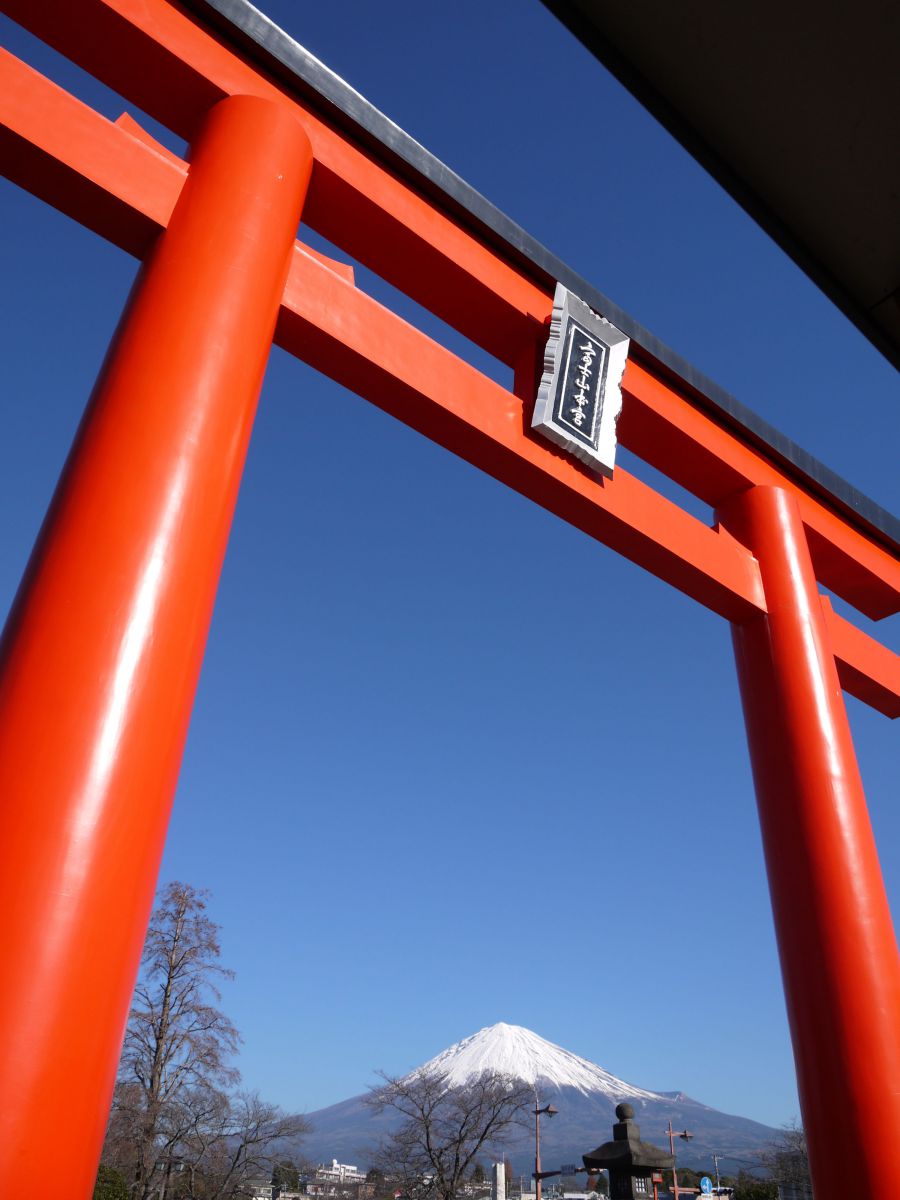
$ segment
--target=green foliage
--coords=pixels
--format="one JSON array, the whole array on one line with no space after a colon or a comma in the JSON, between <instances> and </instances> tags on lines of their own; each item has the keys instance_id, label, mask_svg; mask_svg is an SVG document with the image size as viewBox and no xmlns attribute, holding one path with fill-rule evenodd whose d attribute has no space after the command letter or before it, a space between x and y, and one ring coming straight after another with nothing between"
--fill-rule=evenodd
<instances>
[{"instance_id":1,"label":"green foliage","mask_svg":"<svg viewBox=\"0 0 900 1200\"><path fill-rule=\"evenodd\" d=\"M679 1184L681 1187L699 1188L701 1176L699 1172L690 1168L677 1168Z\"/></svg>"},{"instance_id":2,"label":"green foliage","mask_svg":"<svg viewBox=\"0 0 900 1200\"><path fill-rule=\"evenodd\" d=\"M474 1184L483 1184L486 1178L484 1168L480 1162L476 1162L473 1168L471 1177Z\"/></svg>"},{"instance_id":3,"label":"green foliage","mask_svg":"<svg viewBox=\"0 0 900 1200\"><path fill-rule=\"evenodd\" d=\"M699 1184L701 1176L696 1170L686 1167L677 1166L676 1171L679 1187L686 1188L699 1188ZM664 1182L663 1186L665 1190L671 1191L673 1186L673 1174L671 1170L667 1170L663 1172L664 1178Z\"/></svg>"},{"instance_id":4,"label":"green foliage","mask_svg":"<svg viewBox=\"0 0 900 1200\"><path fill-rule=\"evenodd\" d=\"M290 1191L299 1191L299 1170L290 1159L276 1163L273 1168L272 1177L272 1185L278 1185Z\"/></svg>"},{"instance_id":5,"label":"green foliage","mask_svg":"<svg viewBox=\"0 0 900 1200\"><path fill-rule=\"evenodd\" d=\"M736 1180L733 1200L778 1200L778 1186L775 1180L756 1176L745 1170L741 1170Z\"/></svg>"},{"instance_id":6,"label":"green foliage","mask_svg":"<svg viewBox=\"0 0 900 1200\"><path fill-rule=\"evenodd\" d=\"M122 1174L113 1167L101 1164L99 1168L93 1192L92 1200L129 1200L129 1194L126 1182Z\"/></svg>"}]
</instances>

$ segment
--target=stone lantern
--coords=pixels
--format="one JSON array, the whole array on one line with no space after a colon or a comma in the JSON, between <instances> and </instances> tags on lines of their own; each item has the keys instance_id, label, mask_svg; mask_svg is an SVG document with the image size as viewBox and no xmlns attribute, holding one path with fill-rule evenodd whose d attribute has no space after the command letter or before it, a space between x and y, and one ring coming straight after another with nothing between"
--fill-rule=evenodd
<instances>
[{"instance_id":1,"label":"stone lantern","mask_svg":"<svg viewBox=\"0 0 900 1200\"><path fill-rule=\"evenodd\" d=\"M661 1169L674 1167L675 1159L673 1155L656 1146L640 1140L640 1130L634 1119L634 1109L630 1104L620 1103L616 1108L617 1123L613 1127L613 1140L603 1144L583 1157L584 1166L589 1171L608 1169L610 1185L610 1200L653 1200L652 1174Z\"/></svg>"}]
</instances>

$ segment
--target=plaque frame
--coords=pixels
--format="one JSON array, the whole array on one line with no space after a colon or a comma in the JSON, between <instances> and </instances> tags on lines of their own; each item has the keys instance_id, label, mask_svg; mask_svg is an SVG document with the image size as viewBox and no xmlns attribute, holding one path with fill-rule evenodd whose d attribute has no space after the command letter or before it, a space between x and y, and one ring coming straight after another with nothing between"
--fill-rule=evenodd
<instances>
[{"instance_id":1,"label":"plaque frame","mask_svg":"<svg viewBox=\"0 0 900 1200\"><path fill-rule=\"evenodd\" d=\"M627 359L630 337L600 316L562 284L556 284L549 334L544 354L544 371L539 385L531 427L603 476L613 478L616 450L616 426L622 405L621 381ZM590 392L583 386L574 393L578 376L576 336L580 333L590 361Z\"/></svg>"}]
</instances>

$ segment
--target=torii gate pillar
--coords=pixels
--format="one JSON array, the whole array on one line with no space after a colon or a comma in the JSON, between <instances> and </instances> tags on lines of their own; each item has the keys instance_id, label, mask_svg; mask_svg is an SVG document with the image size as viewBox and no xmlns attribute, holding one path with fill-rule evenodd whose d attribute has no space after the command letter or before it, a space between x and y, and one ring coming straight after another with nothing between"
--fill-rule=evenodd
<instances>
[{"instance_id":1,"label":"torii gate pillar","mask_svg":"<svg viewBox=\"0 0 900 1200\"><path fill-rule=\"evenodd\" d=\"M900 1087L886 1093L883 1080L900 1080L900 960L843 699L801 519L794 499L779 487L757 486L736 496L718 515L723 524L754 552L759 562L768 611L732 628L802 1107L816 1196L827 1197L844 1185L846 1145L854 1145L857 1194L877 1195L894 1168L896 1135L900 1127Z\"/></svg>"},{"instance_id":2,"label":"torii gate pillar","mask_svg":"<svg viewBox=\"0 0 900 1200\"><path fill-rule=\"evenodd\" d=\"M254 413L313 161L307 135L286 106L255 97L235 96L213 107L196 142L190 172L169 224L145 265L103 370L25 577L0 652L0 901L4 930L0 985L0 1095L0 1196L14 1196L52 1141L72 1198L91 1195L136 971L152 901L179 764Z\"/></svg>"}]
</instances>

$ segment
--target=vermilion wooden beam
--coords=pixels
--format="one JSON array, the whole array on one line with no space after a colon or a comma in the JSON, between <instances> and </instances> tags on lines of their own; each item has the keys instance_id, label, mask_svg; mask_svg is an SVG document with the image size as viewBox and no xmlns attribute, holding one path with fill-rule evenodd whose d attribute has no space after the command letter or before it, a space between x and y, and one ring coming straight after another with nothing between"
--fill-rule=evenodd
<instances>
[{"instance_id":1,"label":"vermilion wooden beam","mask_svg":"<svg viewBox=\"0 0 900 1200\"><path fill-rule=\"evenodd\" d=\"M43 1153L49 1129L65 1169L64 1196L84 1200L91 1194L205 640L260 387L312 163L311 149L302 128L283 105L237 96L214 107L195 144L195 159L165 231L154 241L95 389L0 643L0 908L4 915L4 953L0 962L0 1198L14 1197L28 1168Z\"/></svg>"},{"instance_id":2,"label":"vermilion wooden beam","mask_svg":"<svg viewBox=\"0 0 900 1200\"><path fill-rule=\"evenodd\" d=\"M528 432L521 401L352 286L352 272L297 244L293 258L276 337L281 345L426 434L731 620L765 608L754 561L745 547L705 526L619 468L614 481L601 482ZM131 121L111 123L5 51L0 53L0 152L8 175L129 251L140 255L157 231L165 226L186 176L186 165L158 146ZM630 363L626 372L627 416L638 405L680 439L685 458L698 457L704 472L719 468L718 487L737 490L774 469L640 367ZM832 612L829 627L842 682L848 691L890 716L898 715L900 658ZM822 524L836 517L809 500L808 519ZM886 555L849 530L880 568Z\"/></svg>"},{"instance_id":3,"label":"vermilion wooden beam","mask_svg":"<svg viewBox=\"0 0 900 1200\"><path fill-rule=\"evenodd\" d=\"M280 98L301 112L315 152L316 170L304 216L308 224L510 366L541 337L552 303L547 292L434 204L347 140L346 136L166 0L83 0L78 4L34 4L27 0L2 0L0 8L187 139L210 104L225 94L244 93ZM650 400L644 383L634 385L640 403L627 406L620 424L621 442L713 506L723 502L737 486L767 485L787 487L799 500L815 566L821 582L870 617L882 617L900 609L900 561L836 514L756 449L748 446L667 383L654 379L660 391Z\"/></svg>"},{"instance_id":4,"label":"vermilion wooden beam","mask_svg":"<svg viewBox=\"0 0 900 1200\"><path fill-rule=\"evenodd\" d=\"M0 47L0 165L5 176L136 257L143 257L155 237L166 226L186 176L188 165L151 150L146 141L134 137L126 126L112 123Z\"/></svg>"},{"instance_id":5,"label":"vermilion wooden beam","mask_svg":"<svg viewBox=\"0 0 900 1200\"><path fill-rule=\"evenodd\" d=\"M303 221L506 362L512 361L550 312L551 301L545 291L353 145L317 115L203 29L176 5L128 0L85 0L35 5L26 0L2 0L1 10L188 141L210 105L228 94L257 95L292 103L302 115L317 162Z\"/></svg>"},{"instance_id":6,"label":"vermilion wooden beam","mask_svg":"<svg viewBox=\"0 0 900 1200\"><path fill-rule=\"evenodd\" d=\"M866 538L754 448L745 443L678 391L675 385L655 379L643 366L630 360L622 385L627 397L617 431L624 445L714 508L735 492L759 485L785 487L798 502L818 580L875 620L896 611L900 587L900 561L879 544Z\"/></svg>"},{"instance_id":7,"label":"vermilion wooden beam","mask_svg":"<svg viewBox=\"0 0 900 1200\"><path fill-rule=\"evenodd\" d=\"M746 549L721 528L710 529L618 467L614 479L600 482L564 455L534 439L527 430L521 401L389 312L365 294L328 275L296 247L275 338L279 344L404 421L726 617L740 621L752 608L765 612L765 598L759 586L756 563L745 558ZM829 603L826 615L831 646L845 690L890 717L900 716L900 657L835 613Z\"/></svg>"},{"instance_id":8,"label":"vermilion wooden beam","mask_svg":"<svg viewBox=\"0 0 900 1200\"><path fill-rule=\"evenodd\" d=\"M834 611L831 601L827 596L820 596L830 648L835 659L839 679L844 690L891 718L900 717L900 657L875 639L866 634Z\"/></svg>"},{"instance_id":9,"label":"vermilion wooden beam","mask_svg":"<svg viewBox=\"0 0 900 1200\"><path fill-rule=\"evenodd\" d=\"M743 547L697 520L620 468L614 480L600 481L568 457L530 435L521 400L367 296L295 249L276 334L277 343L344 385L675 586L729 619L740 619L765 606L755 562Z\"/></svg>"},{"instance_id":10,"label":"vermilion wooden beam","mask_svg":"<svg viewBox=\"0 0 900 1200\"><path fill-rule=\"evenodd\" d=\"M720 513L721 519L759 558L769 611L733 628L733 638L752 764L814 1191L819 1200L840 1200L845 1195L848 1146L853 1148L854 1195L877 1195L894 1164L900 1109L900 959L851 735L798 507L784 489L762 486L738 493Z\"/></svg>"}]
</instances>

